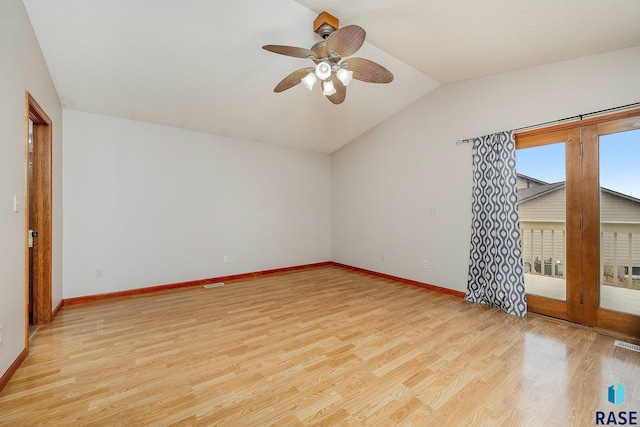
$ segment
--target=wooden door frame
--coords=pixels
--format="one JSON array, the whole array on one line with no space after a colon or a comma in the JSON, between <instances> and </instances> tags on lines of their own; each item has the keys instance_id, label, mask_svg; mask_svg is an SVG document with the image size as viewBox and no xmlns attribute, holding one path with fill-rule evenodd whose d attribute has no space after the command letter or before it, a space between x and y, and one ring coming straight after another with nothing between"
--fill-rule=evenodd
<instances>
[{"instance_id":1,"label":"wooden door frame","mask_svg":"<svg viewBox=\"0 0 640 427\"><path fill-rule=\"evenodd\" d=\"M566 181L566 212L574 212L581 209L582 203L579 186L581 170L580 165L580 127L555 129L546 132L521 134L516 134L516 149L537 147L561 142L565 144ZM537 313L578 323L583 323L582 305L578 296L582 285L582 258L574 256L567 251L565 255L566 273L566 300L558 300L538 295L528 294L527 299L528 310ZM582 236L579 217L566 215L565 221L567 248L573 245L582 246ZM574 188L577 184L578 188Z\"/></svg>"},{"instance_id":2,"label":"wooden door frame","mask_svg":"<svg viewBox=\"0 0 640 427\"><path fill-rule=\"evenodd\" d=\"M594 244L590 246L594 253L585 252L585 275L587 279L596 284L595 291L585 294L585 307L595 308L591 317L584 320L586 325L616 331L635 338L640 338L640 316L607 309L600 307L600 265L597 261L600 256L600 229L601 221L599 200L600 196L599 187L597 193L594 185L587 185L592 190L590 194L585 192L585 234L585 240L588 238L597 243L597 249ZM636 110L638 115L596 123L586 128L587 136L594 142L584 148L585 160L595 165L599 165L599 136L640 129L640 110ZM599 183L600 167L591 167L586 177L590 180ZM588 203L592 198L597 203ZM592 227L586 227L587 223Z\"/></svg>"},{"instance_id":3,"label":"wooden door frame","mask_svg":"<svg viewBox=\"0 0 640 427\"><path fill-rule=\"evenodd\" d=\"M631 130L640 129L640 108L629 110L543 128L520 132L515 135L517 148L526 148L565 141L567 158L567 212L581 212L582 216L572 215L566 216L567 248L570 240L583 248L581 257L567 257L567 277L574 277L567 284L567 302L559 301L535 295L527 295L529 308L539 313L621 333L636 338L640 337L640 323L635 315L600 308L600 220L599 149L599 136ZM575 289L578 285L583 293L582 298L576 298ZM569 161L570 157L574 159L580 157L579 161ZM583 242L593 242L586 246Z\"/></svg>"},{"instance_id":4,"label":"wooden door frame","mask_svg":"<svg viewBox=\"0 0 640 427\"><path fill-rule=\"evenodd\" d=\"M25 290L26 344L28 349L29 307L29 258L28 235L30 223L30 214L34 215L35 228L38 232L37 243L37 251L33 250L33 324L50 324L53 318L52 301L52 120L27 90L26 95L26 113L25 117L26 139L25 150L26 174L28 174L29 162L28 158L29 142L29 119L33 124L32 134L33 152L33 171L31 188L25 184L25 234Z\"/></svg>"}]
</instances>

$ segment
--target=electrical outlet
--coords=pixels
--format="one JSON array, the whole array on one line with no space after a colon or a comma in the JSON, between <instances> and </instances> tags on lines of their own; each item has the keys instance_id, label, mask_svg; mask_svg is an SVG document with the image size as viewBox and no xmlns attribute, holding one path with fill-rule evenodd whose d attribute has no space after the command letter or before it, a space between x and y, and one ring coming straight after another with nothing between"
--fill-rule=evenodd
<instances>
[{"instance_id":1,"label":"electrical outlet","mask_svg":"<svg viewBox=\"0 0 640 427\"><path fill-rule=\"evenodd\" d=\"M427 269L429 268L429 264L428 260L423 260L423 268Z\"/></svg>"},{"instance_id":2,"label":"electrical outlet","mask_svg":"<svg viewBox=\"0 0 640 427\"><path fill-rule=\"evenodd\" d=\"M101 269L96 269L96 278L102 278L103 276L103 270Z\"/></svg>"},{"instance_id":3,"label":"electrical outlet","mask_svg":"<svg viewBox=\"0 0 640 427\"><path fill-rule=\"evenodd\" d=\"M381 254L380 257L380 261L384 262L385 261L385 257L384 254Z\"/></svg>"},{"instance_id":4,"label":"electrical outlet","mask_svg":"<svg viewBox=\"0 0 640 427\"><path fill-rule=\"evenodd\" d=\"M432 207L428 209L428 214L431 215L437 215L437 209Z\"/></svg>"},{"instance_id":5,"label":"electrical outlet","mask_svg":"<svg viewBox=\"0 0 640 427\"><path fill-rule=\"evenodd\" d=\"M0 345L2 342L2 326L0 326Z\"/></svg>"},{"instance_id":6,"label":"electrical outlet","mask_svg":"<svg viewBox=\"0 0 640 427\"><path fill-rule=\"evenodd\" d=\"M227 263L229 262L229 258L228 255L224 255L223 258L223 263Z\"/></svg>"}]
</instances>

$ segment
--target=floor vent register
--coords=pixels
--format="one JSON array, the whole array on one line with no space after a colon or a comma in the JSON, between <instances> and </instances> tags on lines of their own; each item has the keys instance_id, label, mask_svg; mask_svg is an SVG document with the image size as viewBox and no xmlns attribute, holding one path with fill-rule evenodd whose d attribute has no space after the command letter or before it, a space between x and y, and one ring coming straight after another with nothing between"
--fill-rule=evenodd
<instances>
[{"instance_id":1,"label":"floor vent register","mask_svg":"<svg viewBox=\"0 0 640 427\"><path fill-rule=\"evenodd\" d=\"M640 346L638 345L633 344L617 340L614 343L614 345L620 347L624 348L638 352L640 352Z\"/></svg>"}]
</instances>

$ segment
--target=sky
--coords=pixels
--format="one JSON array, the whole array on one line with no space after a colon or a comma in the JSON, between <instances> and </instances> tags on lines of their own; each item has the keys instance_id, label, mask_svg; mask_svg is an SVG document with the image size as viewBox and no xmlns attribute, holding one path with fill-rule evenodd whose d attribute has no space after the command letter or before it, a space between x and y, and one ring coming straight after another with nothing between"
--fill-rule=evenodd
<instances>
[{"instance_id":1,"label":"sky","mask_svg":"<svg viewBox=\"0 0 640 427\"><path fill-rule=\"evenodd\" d=\"M640 129L632 131L600 136L600 186L640 199ZM559 143L525 149L516 150L516 168L517 172L549 183L565 181L565 150L564 143Z\"/></svg>"}]
</instances>

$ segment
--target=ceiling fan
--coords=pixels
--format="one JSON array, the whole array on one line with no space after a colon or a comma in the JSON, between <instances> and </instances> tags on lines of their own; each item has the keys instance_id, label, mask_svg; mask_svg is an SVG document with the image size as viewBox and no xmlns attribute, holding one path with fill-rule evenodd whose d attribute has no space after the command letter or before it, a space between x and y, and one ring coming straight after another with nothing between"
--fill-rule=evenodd
<instances>
[{"instance_id":1,"label":"ceiling fan","mask_svg":"<svg viewBox=\"0 0 640 427\"><path fill-rule=\"evenodd\" d=\"M280 81L273 90L277 93L282 92L301 83L311 91L317 80L321 80L323 93L333 104L341 104L346 96L346 87L352 79L373 83L390 83L393 79L393 74L384 67L372 61L362 58L346 58L359 50L365 40L366 34L364 29L356 25L351 25L338 29L339 20L326 12L321 12L314 22L314 31L324 39L308 49L297 47L278 45L266 45L261 48L271 52L292 57L309 59L316 63L315 67L307 67L296 70Z\"/></svg>"}]
</instances>

